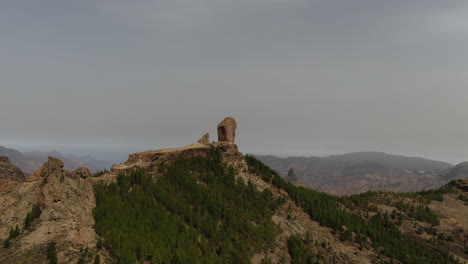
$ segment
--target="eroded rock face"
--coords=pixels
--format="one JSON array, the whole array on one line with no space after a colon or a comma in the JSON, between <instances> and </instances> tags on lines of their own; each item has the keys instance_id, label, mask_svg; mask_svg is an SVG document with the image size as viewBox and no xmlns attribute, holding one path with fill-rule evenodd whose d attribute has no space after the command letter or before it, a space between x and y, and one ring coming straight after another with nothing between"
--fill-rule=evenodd
<instances>
[{"instance_id":1,"label":"eroded rock face","mask_svg":"<svg viewBox=\"0 0 468 264\"><path fill-rule=\"evenodd\" d=\"M23 172L17 167L11 164L9 158L4 156L0 156L0 179L7 180L12 180L21 182L25 181L25 176Z\"/></svg>"},{"instance_id":2,"label":"eroded rock face","mask_svg":"<svg viewBox=\"0 0 468 264\"><path fill-rule=\"evenodd\" d=\"M45 178L50 175L55 175L63 177L64 175L64 169L63 171L64 164L62 160L52 157L48 156L48 161L43 164L42 167L35 171L31 177L35 179Z\"/></svg>"},{"instance_id":3,"label":"eroded rock face","mask_svg":"<svg viewBox=\"0 0 468 264\"><path fill-rule=\"evenodd\" d=\"M205 133L197 142L197 143L202 144L210 144L209 139L209 133Z\"/></svg>"},{"instance_id":4,"label":"eroded rock face","mask_svg":"<svg viewBox=\"0 0 468 264\"><path fill-rule=\"evenodd\" d=\"M95 206L95 200L92 182L90 177L85 177L89 172L86 168L71 173L63 169L63 161L49 156L47 162L33 174L29 180L0 192L0 240L6 239L10 230L17 225L23 227L24 219L34 205L39 205L41 210L39 218L33 221L30 227L26 230L21 229L21 235L13 241L12 246L3 253L0 250L0 263L46 263L44 251L49 241L55 241L57 245L57 252L59 263L76 263L81 255L80 249L85 247L92 249L96 246L97 236L93 228L94 222L92 210ZM31 256L40 256L44 259L31 259Z\"/></svg>"},{"instance_id":5,"label":"eroded rock face","mask_svg":"<svg viewBox=\"0 0 468 264\"><path fill-rule=\"evenodd\" d=\"M231 117L226 117L224 120L219 123L217 127L218 137L218 141L223 142L225 142L234 143L235 139L235 131L237 127L237 122Z\"/></svg>"}]
</instances>

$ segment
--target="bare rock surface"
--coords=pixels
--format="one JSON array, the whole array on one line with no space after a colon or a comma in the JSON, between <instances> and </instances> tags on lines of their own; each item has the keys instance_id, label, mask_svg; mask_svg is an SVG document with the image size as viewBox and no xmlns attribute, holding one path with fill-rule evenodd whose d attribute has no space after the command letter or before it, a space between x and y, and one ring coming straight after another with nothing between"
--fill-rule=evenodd
<instances>
[{"instance_id":1,"label":"bare rock surface","mask_svg":"<svg viewBox=\"0 0 468 264\"><path fill-rule=\"evenodd\" d=\"M218 137L218 141L221 142L227 141L226 142L234 143L235 139L237 126L237 122L231 117L226 117L224 120L219 123L217 127Z\"/></svg>"},{"instance_id":2,"label":"bare rock surface","mask_svg":"<svg viewBox=\"0 0 468 264\"><path fill-rule=\"evenodd\" d=\"M205 133L197 142L197 143L202 144L210 144L209 137L209 133Z\"/></svg>"},{"instance_id":3,"label":"bare rock surface","mask_svg":"<svg viewBox=\"0 0 468 264\"><path fill-rule=\"evenodd\" d=\"M0 189L0 241L6 239L10 230L18 225L21 230L20 236L12 241L10 248L0 249L0 263L46 263L45 249L49 241L55 241L57 245L57 251L59 263L76 263L80 255L80 248L95 248L97 237L93 228L94 222L92 210L95 206L93 187L90 178L77 177L63 169L63 162L58 159L49 157L47 162L39 169L25 182L17 185L5 184ZM39 205L41 213L38 219L34 220L29 228L24 229L24 221L27 215L35 205Z\"/></svg>"},{"instance_id":4,"label":"bare rock surface","mask_svg":"<svg viewBox=\"0 0 468 264\"><path fill-rule=\"evenodd\" d=\"M206 157L211 155L215 149L219 149L225 162L234 163L243 160L243 156L239 151L237 145L233 143L235 136L235 130L237 126L236 121L230 117L226 117L218 126L218 136L221 141L210 143L209 140L209 134L207 133L195 144L182 147L147 151L131 154L126 162L122 164L114 165L111 170L110 175L105 175L101 178L106 181L114 179L117 174L122 173L126 174L138 169L142 169L151 174L158 174L158 169L163 164L168 164L177 160L198 157ZM101 179L92 179L95 181Z\"/></svg>"}]
</instances>

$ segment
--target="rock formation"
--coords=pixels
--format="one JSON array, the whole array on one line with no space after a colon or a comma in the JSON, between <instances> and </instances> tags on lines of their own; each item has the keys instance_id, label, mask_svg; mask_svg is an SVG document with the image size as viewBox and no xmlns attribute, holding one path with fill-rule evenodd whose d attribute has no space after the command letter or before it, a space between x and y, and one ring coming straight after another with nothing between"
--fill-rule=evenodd
<instances>
[{"instance_id":1,"label":"rock formation","mask_svg":"<svg viewBox=\"0 0 468 264\"><path fill-rule=\"evenodd\" d=\"M286 175L286 180L289 180L287 181L293 182L298 180L297 178L297 174L295 168L291 167L288 172L287 177Z\"/></svg>"},{"instance_id":2,"label":"rock formation","mask_svg":"<svg viewBox=\"0 0 468 264\"><path fill-rule=\"evenodd\" d=\"M223 142L225 142L234 143L235 139L235 133L237 126L237 122L231 117L226 117L224 120L219 123L217 127L218 137L218 141Z\"/></svg>"},{"instance_id":3,"label":"rock formation","mask_svg":"<svg viewBox=\"0 0 468 264\"><path fill-rule=\"evenodd\" d=\"M43 164L42 167L34 172L31 177L34 179L46 178L48 176L54 174L52 175L60 174L60 178L64 176L64 169L63 171L64 164L62 160L52 157L48 156L48 161Z\"/></svg>"},{"instance_id":4,"label":"rock formation","mask_svg":"<svg viewBox=\"0 0 468 264\"><path fill-rule=\"evenodd\" d=\"M197 142L197 143L202 144L210 144L209 137L209 133L205 133Z\"/></svg>"},{"instance_id":5,"label":"rock formation","mask_svg":"<svg viewBox=\"0 0 468 264\"><path fill-rule=\"evenodd\" d=\"M73 171L72 174L75 177L80 177L84 179L91 177L91 173L88 168L80 167Z\"/></svg>"},{"instance_id":6,"label":"rock formation","mask_svg":"<svg viewBox=\"0 0 468 264\"><path fill-rule=\"evenodd\" d=\"M21 229L19 237L12 241L10 248L0 251L0 263L47 263L45 252L48 242L53 241L57 243L58 263L76 263L81 255L80 248L95 249L97 236L93 228L94 222L92 210L95 206L94 192L91 179L80 176L86 174L88 170L81 170L71 173L63 169L63 161L49 156L47 162L30 177L28 181L0 190L0 240L6 239L10 230L18 225ZM39 218L33 221L28 229L24 229L23 225L26 215L38 204L41 211Z\"/></svg>"},{"instance_id":7,"label":"rock formation","mask_svg":"<svg viewBox=\"0 0 468 264\"><path fill-rule=\"evenodd\" d=\"M136 169L142 169L151 174L157 174L161 164L167 164L176 160L197 157L206 157L210 156L215 148L219 149L225 162L235 163L241 161L243 158L242 154L239 152L236 144L234 144L235 134L235 130L237 126L236 121L231 117L226 117L218 126L218 137L220 141L211 143L209 141L209 134L207 133L195 144L177 148L154 150L131 154L125 163L113 166L111 170L112 174L116 175L119 173L123 173L127 174Z\"/></svg>"},{"instance_id":8,"label":"rock formation","mask_svg":"<svg viewBox=\"0 0 468 264\"><path fill-rule=\"evenodd\" d=\"M0 156L0 180L12 180L21 182L25 181L25 176L21 170L17 167L11 164L9 158L4 156Z\"/></svg>"}]
</instances>

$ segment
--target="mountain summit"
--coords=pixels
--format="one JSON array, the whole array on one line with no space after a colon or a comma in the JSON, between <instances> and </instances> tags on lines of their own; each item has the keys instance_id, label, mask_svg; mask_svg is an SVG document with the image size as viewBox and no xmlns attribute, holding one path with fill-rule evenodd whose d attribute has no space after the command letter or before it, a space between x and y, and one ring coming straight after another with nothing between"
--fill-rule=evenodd
<instances>
[{"instance_id":1,"label":"mountain summit","mask_svg":"<svg viewBox=\"0 0 468 264\"><path fill-rule=\"evenodd\" d=\"M467 258L463 243L468 227L465 205L467 200L465 181L455 181L439 189L425 192L401 194L389 193L370 193L348 197L337 197L289 183L254 157L241 155L235 143L237 121L228 117L218 125L218 142L209 142L209 136L205 134L197 143L179 148L154 150L131 154L126 162L115 166L109 171L100 172L93 175L85 168L67 171L62 160L51 157L23 183L6 176L0 180L0 243L0 263L16 264L25 263L49 264L62 263L94 264L107 263L129 264L148 263L213 263L252 264L283 263L411 263L457 263L456 258ZM380 170L379 166L371 162L365 164L366 168ZM293 168L288 177L294 179L297 175Z\"/></svg>"}]
</instances>

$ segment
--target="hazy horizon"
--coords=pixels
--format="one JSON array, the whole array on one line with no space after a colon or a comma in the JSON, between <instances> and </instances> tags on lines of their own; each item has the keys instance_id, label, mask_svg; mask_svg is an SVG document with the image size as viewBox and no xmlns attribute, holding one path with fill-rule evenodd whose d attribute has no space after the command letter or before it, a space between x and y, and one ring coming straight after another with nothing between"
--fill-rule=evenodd
<instances>
[{"instance_id":1,"label":"hazy horizon","mask_svg":"<svg viewBox=\"0 0 468 264\"><path fill-rule=\"evenodd\" d=\"M32 152L36 151L43 152L50 152L57 151L65 155L89 156L95 159L115 163L113 164L121 163L127 160L129 154L150 150L154 150L166 148L178 147L188 144L176 145L169 145L160 147L156 146L118 146L96 147L92 147L57 145L27 145L15 144L11 145L3 144L5 145L0 144L1 146L13 149L22 152ZM397 155L409 157L415 157L438 161L446 162L455 165L464 161L465 160L457 161L443 160L425 156L402 153L394 153L378 150L337 151L337 152L312 151L296 152L251 152L240 150L243 154L264 155L271 155L279 157L326 157L334 155L338 155L361 152L381 152L392 155Z\"/></svg>"},{"instance_id":2,"label":"hazy horizon","mask_svg":"<svg viewBox=\"0 0 468 264\"><path fill-rule=\"evenodd\" d=\"M468 2L459 0L440 1L430 0L403 1L341 0L256 0L92 1L25 0L0 2L0 69L1 75L0 118L2 129L0 144L9 147L20 146L32 148L54 146L82 152L92 149L116 149L133 151L181 146L193 143L206 132L210 132L211 140L216 140L216 125L226 116L233 116L239 123L236 142L243 153L283 155L324 155L363 151L374 151L446 161L454 164L468 160L468 87Z\"/></svg>"}]
</instances>

